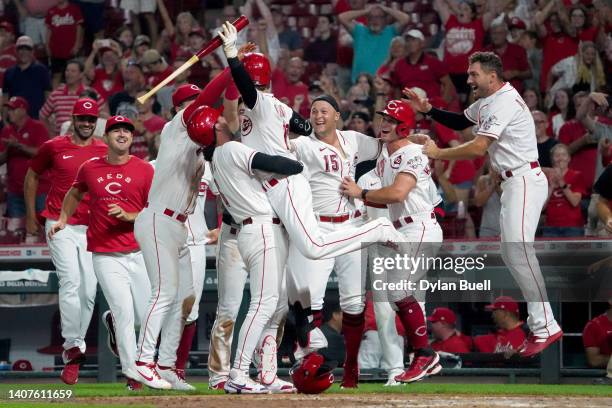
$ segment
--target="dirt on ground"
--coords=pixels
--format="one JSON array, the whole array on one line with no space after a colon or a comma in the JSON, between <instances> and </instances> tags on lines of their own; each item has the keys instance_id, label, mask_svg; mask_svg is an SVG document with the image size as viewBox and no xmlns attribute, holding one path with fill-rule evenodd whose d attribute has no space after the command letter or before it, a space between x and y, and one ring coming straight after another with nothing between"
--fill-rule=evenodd
<instances>
[{"instance_id":1,"label":"dirt on ground","mask_svg":"<svg viewBox=\"0 0 612 408\"><path fill-rule=\"evenodd\" d=\"M553 408L562 407L612 407L612 398L586 397L568 397L514 396L442 396L398 394L326 394L314 395L292 394L290 395L224 395L166 396L118 397L114 398L104 397L76 398L71 401L76 403L105 406L120 405L139 405L143 404L166 408L172 407L189 408L253 408L257 407L276 408L301 408L314 407L318 408L379 407L408 407L412 408L429 407L437 408L492 407L549 407Z\"/></svg>"}]
</instances>

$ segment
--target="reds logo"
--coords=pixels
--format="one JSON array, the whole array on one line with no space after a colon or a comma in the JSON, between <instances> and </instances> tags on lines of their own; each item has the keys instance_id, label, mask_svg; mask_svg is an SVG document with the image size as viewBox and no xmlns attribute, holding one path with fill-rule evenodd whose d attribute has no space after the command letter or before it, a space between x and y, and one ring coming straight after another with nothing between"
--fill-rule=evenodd
<instances>
[{"instance_id":1,"label":"reds logo","mask_svg":"<svg viewBox=\"0 0 612 408\"><path fill-rule=\"evenodd\" d=\"M396 113L399 107L400 106L396 103L397 102L393 100L389 102L385 108L385 110Z\"/></svg>"},{"instance_id":2,"label":"reds logo","mask_svg":"<svg viewBox=\"0 0 612 408\"><path fill-rule=\"evenodd\" d=\"M253 127L251 119L247 116L244 116L242 122L241 128L241 132L242 136L247 136L251 132Z\"/></svg>"},{"instance_id":3,"label":"reds logo","mask_svg":"<svg viewBox=\"0 0 612 408\"><path fill-rule=\"evenodd\" d=\"M401 155L397 157L396 157L390 165L392 169L398 169L400 166L402 162L402 157Z\"/></svg>"},{"instance_id":4,"label":"reds logo","mask_svg":"<svg viewBox=\"0 0 612 408\"><path fill-rule=\"evenodd\" d=\"M110 182L112 183L108 183L105 187L105 190L111 194L115 195L121 193L121 189L122 185L120 183L116 182Z\"/></svg>"}]
</instances>

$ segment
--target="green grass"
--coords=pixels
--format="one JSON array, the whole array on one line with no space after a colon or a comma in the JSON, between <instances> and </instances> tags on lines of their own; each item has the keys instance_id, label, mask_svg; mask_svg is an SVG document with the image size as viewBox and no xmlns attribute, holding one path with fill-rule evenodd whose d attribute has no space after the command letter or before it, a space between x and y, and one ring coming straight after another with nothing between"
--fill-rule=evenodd
<instances>
[{"instance_id":1,"label":"green grass","mask_svg":"<svg viewBox=\"0 0 612 408\"><path fill-rule=\"evenodd\" d=\"M326 392L341 394L375 393L392 394L398 393L421 394L450 395L501 395L558 396L612 397L612 387L587 385L548 385L526 384L448 384L420 383L397 387L384 387L379 383L361 383L358 390L343 390L336 384ZM20 402L16 400L8 400L9 390L28 389L53 390L60 389L69 389L73 390L73 397L63 402L72 402L69 407L77 407L81 406L89 408L96 404L78 405L79 397L111 397L136 396L185 395L185 393L179 393L146 389L137 393L127 392L123 383L85 383L69 387L62 384L0 384L0 406L31 407L58 407L57 403L47 402L43 400L36 402ZM197 390L189 394L195 395L223 395L223 392L208 390L207 383L195 383ZM130 405L131 408L149 406L145 405ZM121 405L113 405L114 408Z\"/></svg>"}]
</instances>

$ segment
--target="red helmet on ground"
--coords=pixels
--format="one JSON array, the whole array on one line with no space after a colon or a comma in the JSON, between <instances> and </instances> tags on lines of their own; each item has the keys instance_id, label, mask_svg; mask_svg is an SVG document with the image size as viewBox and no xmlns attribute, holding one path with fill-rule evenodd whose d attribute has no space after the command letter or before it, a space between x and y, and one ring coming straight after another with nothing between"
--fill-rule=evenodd
<instances>
[{"instance_id":1,"label":"red helmet on ground","mask_svg":"<svg viewBox=\"0 0 612 408\"><path fill-rule=\"evenodd\" d=\"M264 86L268 86L271 78L271 66L269 60L264 54L258 53L246 53L242 60L242 63L255 85Z\"/></svg>"},{"instance_id":2,"label":"red helmet on ground","mask_svg":"<svg viewBox=\"0 0 612 408\"><path fill-rule=\"evenodd\" d=\"M415 113L409 103L403 100L392 100L387 103L384 110L376 112L379 114L391 117L399 122L396 132L400 138L407 137L410 133L411 129L413 129L416 123L415 117Z\"/></svg>"},{"instance_id":3,"label":"red helmet on ground","mask_svg":"<svg viewBox=\"0 0 612 408\"><path fill-rule=\"evenodd\" d=\"M299 392L307 394L316 394L321 393L330 388L334 381L334 376L330 369L323 368L324 362L324 357L320 354L313 352L308 355L303 359L301 364L296 368L291 369L290 374L295 387Z\"/></svg>"},{"instance_id":4,"label":"red helmet on ground","mask_svg":"<svg viewBox=\"0 0 612 408\"><path fill-rule=\"evenodd\" d=\"M187 121L187 130L189 138L195 143L203 147L207 147L215 143L215 136L214 127L221 112L213 108L206 105L197 107Z\"/></svg>"}]
</instances>

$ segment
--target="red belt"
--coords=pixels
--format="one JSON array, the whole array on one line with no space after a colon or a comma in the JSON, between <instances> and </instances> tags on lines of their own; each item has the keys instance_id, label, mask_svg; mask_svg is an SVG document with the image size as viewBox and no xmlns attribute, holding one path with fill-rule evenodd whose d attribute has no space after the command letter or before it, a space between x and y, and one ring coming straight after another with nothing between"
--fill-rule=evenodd
<instances>
[{"instance_id":1,"label":"red belt","mask_svg":"<svg viewBox=\"0 0 612 408\"><path fill-rule=\"evenodd\" d=\"M529 164L531 168L532 169L540 167L540 165L538 161L533 161L535 162L530 162ZM507 178L513 177L513 174L511 170L508 170L504 172L504 174L506 177Z\"/></svg>"},{"instance_id":2,"label":"red belt","mask_svg":"<svg viewBox=\"0 0 612 408\"><path fill-rule=\"evenodd\" d=\"M231 227L230 230L230 234L235 235L236 235L236 234L238 231L238 229L234 227Z\"/></svg>"},{"instance_id":3,"label":"red belt","mask_svg":"<svg viewBox=\"0 0 612 408\"><path fill-rule=\"evenodd\" d=\"M163 214L180 222L184 223L187 219L187 215L182 213L179 213L175 211L168 208L167 208L163 210ZM150 207L148 201L145 205L146 208Z\"/></svg>"},{"instance_id":4,"label":"red belt","mask_svg":"<svg viewBox=\"0 0 612 408\"><path fill-rule=\"evenodd\" d=\"M354 212L356 213L350 214L346 214L339 216L318 216L318 220L322 222L335 223L342 223L352 218L357 218L361 216L361 212L358 210Z\"/></svg>"},{"instance_id":5,"label":"red belt","mask_svg":"<svg viewBox=\"0 0 612 408\"><path fill-rule=\"evenodd\" d=\"M279 180L272 178L273 179L267 180L268 187L264 186L264 191L268 191L268 189L273 187L277 185L279 182Z\"/></svg>"},{"instance_id":6,"label":"red belt","mask_svg":"<svg viewBox=\"0 0 612 408\"><path fill-rule=\"evenodd\" d=\"M244 220L243 219L242 226L251 224L254 222L252 218L250 217L249 217ZM275 224L280 224L281 222L281 220L279 218L275 217L272 218L272 223Z\"/></svg>"},{"instance_id":7,"label":"red belt","mask_svg":"<svg viewBox=\"0 0 612 408\"><path fill-rule=\"evenodd\" d=\"M414 219L412 217L408 216L401 219L400 219L393 221L393 226L397 229L401 228L403 225L412 223L414 222ZM434 219L435 219L435 214L433 211L431 214L431 218Z\"/></svg>"}]
</instances>

